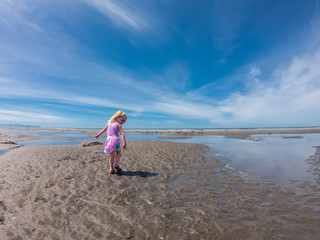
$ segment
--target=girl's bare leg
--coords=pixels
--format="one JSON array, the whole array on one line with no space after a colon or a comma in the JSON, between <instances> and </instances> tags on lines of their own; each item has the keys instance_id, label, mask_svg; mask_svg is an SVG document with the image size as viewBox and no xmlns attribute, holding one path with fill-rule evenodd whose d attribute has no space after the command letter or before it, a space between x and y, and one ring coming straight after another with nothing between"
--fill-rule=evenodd
<instances>
[{"instance_id":1,"label":"girl's bare leg","mask_svg":"<svg viewBox=\"0 0 320 240\"><path fill-rule=\"evenodd\" d=\"M115 165L118 166L119 164L119 163L121 156L121 151L116 151L117 155L116 154Z\"/></svg>"},{"instance_id":2,"label":"girl's bare leg","mask_svg":"<svg viewBox=\"0 0 320 240\"><path fill-rule=\"evenodd\" d=\"M110 170L114 170L114 162L115 152L113 152L111 153L110 154L109 158Z\"/></svg>"}]
</instances>

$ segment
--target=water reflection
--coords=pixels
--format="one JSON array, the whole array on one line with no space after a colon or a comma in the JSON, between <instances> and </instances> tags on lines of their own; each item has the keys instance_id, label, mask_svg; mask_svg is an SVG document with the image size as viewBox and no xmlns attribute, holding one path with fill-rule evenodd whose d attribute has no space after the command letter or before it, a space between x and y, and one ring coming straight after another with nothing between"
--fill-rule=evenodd
<instances>
[{"instance_id":1,"label":"water reflection","mask_svg":"<svg viewBox=\"0 0 320 240\"><path fill-rule=\"evenodd\" d=\"M248 175L266 180L270 180L282 186L290 189L292 187L291 181L297 181L301 182L308 181L314 183L313 177L310 171L310 166L305 162L309 157L314 154L316 150L313 146L320 146L320 134L283 134L261 135L254 135L249 139L236 139L226 138L222 136L195 136L185 139L156 139L167 135L161 134L125 134L128 139L156 140L161 141L171 141L187 143L196 143L208 145L213 149L212 153L218 157L222 161L228 163L231 167Z\"/></svg>"},{"instance_id":2,"label":"water reflection","mask_svg":"<svg viewBox=\"0 0 320 240\"><path fill-rule=\"evenodd\" d=\"M126 140L160 140L156 138L161 137L171 136L173 135L161 134L148 134L132 133L127 133L125 134ZM166 141L166 140L167 139L163 140Z\"/></svg>"},{"instance_id":3,"label":"water reflection","mask_svg":"<svg viewBox=\"0 0 320 240\"><path fill-rule=\"evenodd\" d=\"M37 137L43 137L62 138L84 138L88 135L86 134L84 134L72 132L59 132L40 130L20 130L22 131L15 130L13 135L12 133L10 136L18 136Z\"/></svg>"},{"instance_id":4,"label":"water reflection","mask_svg":"<svg viewBox=\"0 0 320 240\"><path fill-rule=\"evenodd\" d=\"M264 179L269 179L283 186L289 187L290 183L290 180L305 182L306 181L313 183L313 177L310 172L310 166L306 164L306 160L315 153L315 148L312 146L320 146L320 134L305 134L292 136L288 135L275 134L273 135L253 135L254 139L259 139L259 141L234 139L227 138L216 136L195 136L190 139L180 140L175 140L180 142L199 143L205 144L213 148L213 153L218 156L219 159L228 163L233 168L257 177Z\"/></svg>"},{"instance_id":5,"label":"water reflection","mask_svg":"<svg viewBox=\"0 0 320 240\"><path fill-rule=\"evenodd\" d=\"M25 147L32 146L55 145L72 145L79 144L79 142L77 142L69 140L31 140L27 141L20 141L16 143L23 145Z\"/></svg>"}]
</instances>

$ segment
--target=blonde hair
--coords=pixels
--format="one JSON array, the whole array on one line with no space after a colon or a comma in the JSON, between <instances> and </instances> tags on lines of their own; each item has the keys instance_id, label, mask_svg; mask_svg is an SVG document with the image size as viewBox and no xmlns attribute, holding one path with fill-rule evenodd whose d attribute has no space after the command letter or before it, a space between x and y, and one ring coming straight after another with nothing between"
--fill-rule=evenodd
<instances>
[{"instance_id":1,"label":"blonde hair","mask_svg":"<svg viewBox=\"0 0 320 240\"><path fill-rule=\"evenodd\" d=\"M109 119L108 124L113 121L114 121L119 117L123 117L127 118L126 114L124 113L126 112L124 112L120 110L118 111Z\"/></svg>"}]
</instances>

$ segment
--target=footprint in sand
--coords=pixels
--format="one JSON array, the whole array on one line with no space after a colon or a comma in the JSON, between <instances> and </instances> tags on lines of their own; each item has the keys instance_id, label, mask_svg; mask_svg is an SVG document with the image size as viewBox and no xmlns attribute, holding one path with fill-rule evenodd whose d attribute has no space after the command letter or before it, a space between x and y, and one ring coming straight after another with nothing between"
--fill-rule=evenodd
<instances>
[{"instance_id":1,"label":"footprint in sand","mask_svg":"<svg viewBox=\"0 0 320 240\"><path fill-rule=\"evenodd\" d=\"M0 225L3 225L5 221L5 217L4 215L7 210L7 208L4 202L2 201L0 201Z\"/></svg>"}]
</instances>

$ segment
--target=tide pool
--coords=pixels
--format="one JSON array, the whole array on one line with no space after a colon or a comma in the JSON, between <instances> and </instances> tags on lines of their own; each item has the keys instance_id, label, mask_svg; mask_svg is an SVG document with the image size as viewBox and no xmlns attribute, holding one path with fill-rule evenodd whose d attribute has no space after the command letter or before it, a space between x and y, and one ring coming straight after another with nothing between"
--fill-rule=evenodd
<instances>
[{"instance_id":1,"label":"tide pool","mask_svg":"<svg viewBox=\"0 0 320 240\"><path fill-rule=\"evenodd\" d=\"M274 134L270 135L254 135L249 139L233 139L220 136L196 136L186 139L169 139L165 141L172 141L188 143L195 143L204 144L212 148L212 153L220 160L230 165L232 168L242 172L249 176L255 177L264 180L271 180L280 185L290 188L292 187L292 182L308 182L311 184L315 184L310 165L306 163L310 156L315 154L316 151L315 146L320 146L320 134Z\"/></svg>"},{"instance_id":2,"label":"tide pool","mask_svg":"<svg viewBox=\"0 0 320 240\"><path fill-rule=\"evenodd\" d=\"M27 130L21 129L23 130L14 130L12 134L9 135L12 136L18 136L37 137L42 137L61 138L86 138L87 134L83 134L74 132L58 132L42 130Z\"/></svg>"},{"instance_id":3,"label":"tide pool","mask_svg":"<svg viewBox=\"0 0 320 240\"><path fill-rule=\"evenodd\" d=\"M23 145L23 147L34 146L52 145L71 145L80 144L80 142L77 142L69 140L60 140L56 139L58 140L36 140L20 141L16 143Z\"/></svg>"}]
</instances>

